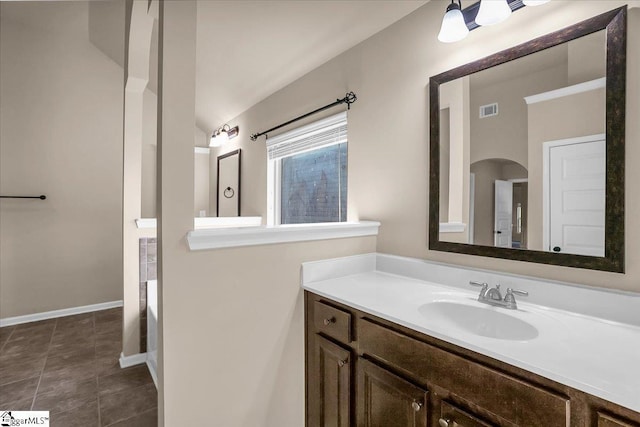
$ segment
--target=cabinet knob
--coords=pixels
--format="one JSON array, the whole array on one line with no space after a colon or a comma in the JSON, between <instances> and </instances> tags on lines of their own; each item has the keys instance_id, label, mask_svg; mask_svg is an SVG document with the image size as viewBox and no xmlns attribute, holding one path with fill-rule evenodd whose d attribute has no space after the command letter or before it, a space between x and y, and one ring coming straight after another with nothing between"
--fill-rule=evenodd
<instances>
[{"instance_id":1,"label":"cabinet knob","mask_svg":"<svg viewBox=\"0 0 640 427\"><path fill-rule=\"evenodd\" d=\"M411 405L413 409L417 412L421 410L422 406L422 403L415 401L413 401Z\"/></svg>"},{"instance_id":2,"label":"cabinet knob","mask_svg":"<svg viewBox=\"0 0 640 427\"><path fill-rule=\"evenodd\" d=\"M345 366L348 362L348 359L343 359L345 360L339 360L338 362L338 366L341 367Z\"/></svg>"},{"instance_id":3,"label":"cabinet knob","mask_svg":"<svg viewBox=\"0 0 640 427\"><path fill-rule=\"evenodd\" d=\"M450 420L442 418L440 418L439 421L439 426L442 427L449 427L450 425Z\"/></svg>"},{"instance_id":4,"label":"cabinet knob","mask_svg":"<svg viewBox=\"0 0 640 427\"><path fill-rule=\"evenodd\" d=\"M330 317L332 318L325 318L323 321L324 325L326 326L330 325L330 324L335 322L335 317Z\"/></svg>"}]
</instances>

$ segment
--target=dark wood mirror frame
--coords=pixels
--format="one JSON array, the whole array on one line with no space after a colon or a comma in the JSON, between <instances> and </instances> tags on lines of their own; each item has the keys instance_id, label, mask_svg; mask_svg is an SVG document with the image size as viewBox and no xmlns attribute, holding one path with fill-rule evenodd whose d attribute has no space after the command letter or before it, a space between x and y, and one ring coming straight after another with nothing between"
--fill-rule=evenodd
<instances>
[{"instance_id":1,"label":"dark wood mirror frame","mask_svg":"<svg viewBox=\"0 0 640 427\"><path fill-rule=\"evenodd\" d=\"M220 164L223 159L236 155L238 156L238 171L237 184L238 188L234 195L237 200L237 216L241 216L241 171L241 148L233 151L223 154L217 157L217 176L216 183L217 187L216 194L216 216L220 215L220 199L224 194L225 190L223 188L221 192L220 177Z\"/></svg>"},{"instance_id":2,"label":"dark wood mirror frame","mask_svg":"<svg viewBox=\"0 0 640 427\"><path fill-rule=\"evenodd\" d=\"M429 82L430 102L430 172L429 195L429 249L433 250L581 268L624 273L624 231L625 119L627 7L624 6L501 52L431 77ZM598 257L476 245L441 241L439 229L440 181L440 165L439 128L440 120L439 85L569 41L602 30L606 30L606 186L605 231L605 257Z\"/></svg>"}]
</instances>

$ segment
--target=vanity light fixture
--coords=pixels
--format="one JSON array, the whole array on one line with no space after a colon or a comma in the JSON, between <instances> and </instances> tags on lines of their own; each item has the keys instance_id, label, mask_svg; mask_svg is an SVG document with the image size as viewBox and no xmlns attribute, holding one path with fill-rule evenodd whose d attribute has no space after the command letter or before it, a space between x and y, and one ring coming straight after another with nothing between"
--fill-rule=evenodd
<instances>
[{"instance_id":1,"label":"vanity light fixture","mask_svg":"<svg viewBox=\"0 0 640 427\"><path fill-rule=\"evenodd\" d=\"M512 12L511 8L506 0L481 0L479 10L475 20L476 23L481 26L485 26L494 25L504 21L510 16Z\"/></svg>"},{"instance_id":2,"label":"vanity light fixture","mask_svg":"<svg viewBox=\"0 0 640 427\"><path fill-rule=\"evenodd\" d=\"M221 146L227 142L231 139L235 138L239 133L239 128L240 127L236 126L232 128L227 124L226 124L214 131L211 137L209 147L217 147Z\"/></svg>"},{"instance_id":3,"label":"vanity light fixture","mask_svg":"<svg viewBox=\"0 0 640 427\"><path fill-rule=\"evenodd\" d=\"M438 37L439 41L449 43L461 40L467 36L469 32L481 26L494 25L504 21L510 16L512 12L518 11L526 6L538 6L549 2L551 0L483 0L477 1L466 8L462 9L461 0L452 0L446 10Z\"/></svg>"},{"instance_id":4,"label":"vanity light fixture","mask_svg":"<svg viewBox=\"0 0 640 427\"><path fill-rule=\"evenodd\" d=\"M451 0L451 2L447 7L438 36L438 40L445 43L455 42L463 39L468 35L469 31L461 11L461 0L456 4L455 0Z\"/></svg>"}]
</instances>

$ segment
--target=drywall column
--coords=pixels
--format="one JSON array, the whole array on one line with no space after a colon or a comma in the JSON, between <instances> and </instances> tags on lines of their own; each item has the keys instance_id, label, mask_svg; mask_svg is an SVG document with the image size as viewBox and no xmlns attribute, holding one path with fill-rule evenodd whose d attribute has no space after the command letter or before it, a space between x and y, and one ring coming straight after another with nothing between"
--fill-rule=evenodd
<instances>
[{"instance_id":1,"label":"drywall column","mask_svg":"<svg viewBox=\"0 0 640 427\"><path fill-rule=\"evenodd\" d=\"M151 40L154 19L147 14L147 2L133 1L127 48L127 77L125 89L124 126L124 161L123 184L123 301L123 356L129 356L140 352L139 263L139 234L134 220L141 217L142 159L142 148L144 92L149 76L149 60Z\"/></svg>"},{"instance_id":2,"label":"drywall column","mask_svg":"<svg viewBox=\"0 0 640 427\"><path fill-rule=\"evenodd\" d=\"M164 370L165 366L180 366L178 358L182 350L172 345L170 353L167 344L175 343L175 337L189 332L179 328L179 319L190 307L180 305L184 282L188 282L190 277L186 234L193 226L194 186L194 154L195 92L196 1L169 1L160 3L159 26L158 136L158 200L158 306L159 310L158 343L159 425L180 425L184 415L181 408L175 405L165 406L165 402L179 402L179 387L172 387L173 383L179 382L180 369Z\"/></svg>"},{"instance_id":3,"label":"drywall column","mask_svg":"<svg viewBox=\"0 0 640 427\"><path fill-rule=\"evenodd\" d=\"M469 76L440 85L440 109L449 108L449 178L448 219L441 218L440 222L469 224L469 196L470 142L470 109ZM468 242L468 228L462 233L450 233L446 234L446 241Z\"/></svg>"}]
</instances>

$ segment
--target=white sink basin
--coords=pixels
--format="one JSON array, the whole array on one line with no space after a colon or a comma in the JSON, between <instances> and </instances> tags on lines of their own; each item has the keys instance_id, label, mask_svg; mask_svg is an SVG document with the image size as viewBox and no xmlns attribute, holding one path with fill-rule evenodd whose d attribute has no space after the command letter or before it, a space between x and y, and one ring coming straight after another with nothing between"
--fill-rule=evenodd
<instances>
[{"instance_id":1,"label":"white sink basin","mask_svg":"<svg viewBox=\"0 0 640 427\"><path fill-rule=\"evenodd\" d=\"M428 321L440 324L444 327L453 327L474 334L486 337L505 340L524 341L535 339L538 335L538 329L529 323L507 313L505 309L488 306L478 306L449 301L437 301L423 305L418 308L421 315Z\"/></svg>"}]
</instances>

